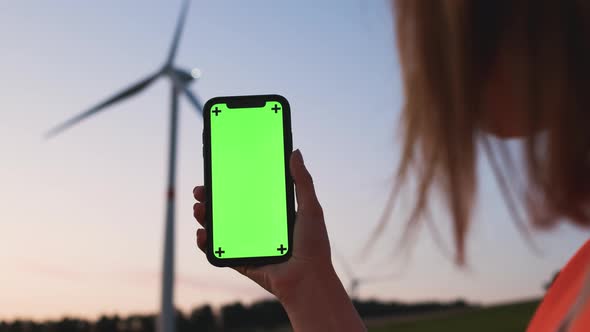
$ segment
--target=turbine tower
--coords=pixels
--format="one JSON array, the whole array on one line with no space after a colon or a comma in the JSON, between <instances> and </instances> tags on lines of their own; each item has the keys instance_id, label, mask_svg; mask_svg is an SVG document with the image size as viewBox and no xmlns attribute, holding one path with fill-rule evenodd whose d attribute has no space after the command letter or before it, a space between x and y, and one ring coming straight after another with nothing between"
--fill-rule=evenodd
<instances>
[{"instance_id":1,"label":"turbine tower","mask_svg":"<svg viewBox=\"0 0 590 332\"><path fill-rule=\"evenodd\" d=\"M141 92L159 78L166 77L171 81L170 121L169 126L169 151L166 202L164 243L163 252L161 309L157 325L158 332L175 332L175 312L173 304L174 274L174 253L175 243L174 239L176 160L178 112L178 99L181 94L187 97L190 102L202 116L202 103L199 97L188 88L189 84L199 76L198 69L190 72L177 67L174 62L189 6L190 0L184 0L174 33L172 43L164 65L155 72L89 109L53 128L46 134L46 138L50 138L117 103L135 95Z\"/></svg>"}]
</instances>

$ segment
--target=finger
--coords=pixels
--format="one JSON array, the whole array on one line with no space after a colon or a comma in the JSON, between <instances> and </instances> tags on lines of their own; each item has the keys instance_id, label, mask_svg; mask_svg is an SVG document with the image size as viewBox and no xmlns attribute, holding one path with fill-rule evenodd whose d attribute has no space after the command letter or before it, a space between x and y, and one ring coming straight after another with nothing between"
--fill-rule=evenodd
<instances>
[{"instance_id":1,"label":"finger","mask_svg":"<svg viewBox=\"0 0 590 332\"><path fill-rule=\"evenodd\" d=\"M196 233L196 239L197 245L202 252L206 252L206 244L207 238L205 229L199 228Z\"/></svg>"},{"instance_id":2,"label":"finger","mask_svg":"<svg viewBox=\"0 0 590 332\"><path fill-rule=\"evenodd\" d=\"M260 273L259 267L255 266L247 265L241 265L243 266L238 266L230 267L239 273L253 280L258 283L260 283L261 274Z\"/></svg>"},{"instance_id":3,"label":"finger","mask_svg":"<svg viewBox=\"0 0 590 332\"><path fill-rule=\"evenodd\" d=\"M203 186L196 186L193 190L193 195L196 200L200 202L204 202L206 197L205 192L205 187Z\"/></svg>"},{"instance_id":4,"label":"finger","mask_svg":"<svg viewBox=\"0 0 590 332\"><path fill-rule=\"evenodd\" d=\"M193 215L197 221L201 226L205 227L205 213L206 207L205 209L205 204L201 203L195 203L193 206Z\"/></svg>"},{"instance_id":5,"label":"finger","mask_svg":"<svg viewBox=\"0 0 590 332\"><path fill-rule=\"evenodd\" d=\"M317 199L312 178L309 172L306 168L300 151L297 149L291 154L290 162L291 174L295 183L296 189L296 196L299 209L314 209L320 206Z\"/></svg>"}]
</instances>

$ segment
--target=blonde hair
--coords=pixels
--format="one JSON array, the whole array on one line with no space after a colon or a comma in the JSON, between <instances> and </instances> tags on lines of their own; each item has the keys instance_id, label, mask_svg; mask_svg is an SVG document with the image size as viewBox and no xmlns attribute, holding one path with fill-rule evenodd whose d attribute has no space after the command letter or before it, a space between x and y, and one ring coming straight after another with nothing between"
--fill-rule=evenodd
<instances>
[{"instance_id":1,"label":"blonde hair","mask_svg":"<svg viewBox=\"0 0 590 332\"><path fill-rule=\"evenodd\" d=\"M397 173L398 183L403 183L411 169L418 175L417 200L408 222L409 228L427 213L429 194L434 186L444 191L452 221L457 261L463 263L465 238L469 226L472 202L477 186L474 167L478 154L478 139L483 138L483 146L491 161L510 208L514 211L514 204L504 169L512 167L503 147L494 146L482 135L489 117L482 104L482 92L505 39L510 37L513 42L509 55L515 70L511 77L514 87L525 96L521 112L526 124L525 155L528 176L526 196L522 202L527 206L532 220L539 225L550 225L559 218L566 218L580 225L590 225L590 110L590 48L590 2L578 0L550 1L526 0L393 0L405 99L402 115L403 144L402 157ZM378 231L392 209L389 203Z\"/></svg>"}]
</instances>

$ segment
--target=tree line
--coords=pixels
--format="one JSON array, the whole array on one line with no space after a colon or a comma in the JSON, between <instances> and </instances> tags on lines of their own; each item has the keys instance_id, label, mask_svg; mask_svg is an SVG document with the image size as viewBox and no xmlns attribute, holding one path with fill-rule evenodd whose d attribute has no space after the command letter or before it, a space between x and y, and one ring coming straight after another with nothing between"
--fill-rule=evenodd
<instances>
[{"instance_id":1,"label":"tree line","mask_svg":"<svg viewBox=\"0 0 590 332\"><path fill-rule=\"evenodd\" d=\"M287 315L280 303L274 300L262 300L247 306L239 302L225 305L216 313L209 305L201 306L186 314L180 311L176 312L177 332L197 331L201 332L252 331L263 331L288 326L289 322ZM64 318L60 320L39 322L22 319L4 322L0 321L0 332L155 332L156 326L155 315L132 315L124 317L114 316L103 316L93 321L76 318ZM423 314L444 310L466 308L473 306L462 300L442 303L438 302L407 303L397 302L382 302L374 300L364 301L353 300L353 302L362 318L371 318L383 316L403 316Z\"/></svg>"}]
</instances>

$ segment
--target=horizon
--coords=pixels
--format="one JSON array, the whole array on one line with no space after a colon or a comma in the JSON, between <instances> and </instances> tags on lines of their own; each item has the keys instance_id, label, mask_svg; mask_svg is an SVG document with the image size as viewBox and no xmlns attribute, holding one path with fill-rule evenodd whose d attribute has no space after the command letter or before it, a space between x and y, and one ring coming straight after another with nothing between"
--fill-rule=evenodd
<instances>
[{"instance_id":1,"label":"horizon","mask_svg":"<svg viewBox=\"0 0 590 332\"><path fill-rule=\"evenodd\" d=\"M167 53L181 1L164 4L152 1L75 3L59 0L45 4L10 3L0 10L0 20L6 23L0 34L4 52L0 122L2 162L0 224L0 260L5 270L0 277L0 320L72 317L96 317L116 311L119 315L159 311L161 256L164 233L164 212L169 86L159 81L138 96L117 105L50 140L41 139L46 131L159 68ZM468 268L458 269L445 251L453 245L447 215L438 196L433 197L432 211L444 240L442 247L422 228L409 262L392 253L413 199L408 189L398 201L391 221L368 258L359 258L359 253L385 206L399 152L397 119L403 100L389 1L350 0L318 4L310 0L287 4L256 1L246 4L236 0L224 3L192 2L175 64L188 70L199 68L203 76L189 87L205 100L222 95L277 93L285 96L291 104L294 148L300 148L313 177L326 219L331 244L355 269L357 276L381 276L403 272L389 281L359 286L359 297L410 302L425 300L443 301L457 299L486 304L541 297L543 286L589 236L590 232L564 223L549 232L530 229L543 254L536 255L515 228L485 158L478 160L479 191L468 243ZM246 304L271 295L234 271L212 267L195 245L196 222L192 216L192 188L204 181L200 150L202 122L185 98L181 96L176 218L176 264L175 307L185 311L208 303L215 307L238 300ZM332 258L345 288L350 281L339 258ZM509 141L510 151L518 151L520 141Z\"/></svg>"},{"instance_id":2,"label":"horizon","mask_svg":"<svg viewBox=\"0 0 590 332\"><path fill-rule=\"evenodd\" d=\"M425 300L409 302L401 301L397 301L394 299L378 300L371 298L359 300L354 298L353 301L361 303L367 303L375 301L379 304L399 304L411 306L435 303L442 306L451 306L462 301L467 308L477 308L479 309L540 301L540 297L532 297L513 300L505 302L501 302L484 304L476 302L465 302L460 298L443 301L433 301ZM26 317L16 317L12 319L0 319L0 323L10 323L19 321L23 322L44 323L56 322L61 320L78 319L90 322L96 322L102 318L110 318L127 319L136 316L154 316L154 319L159 314L158 310L151 312L132 312L122 315L115 312L107 314L100 314L95 317L91 317L71 316L65 315L57 317L34 319ZM185 317L190 316L191 312L209 306L212 312L215 316L219 316L223 307L228 307L239 304L248 309L253 307L253 305L265 302L272 302L281 303L275 298L270 297L266 298L259 298L249 302L237 301L231 301L223 304L213 305L206 303L190 308L184 310L175 307L175 311L182 313ZM431 311L425 310L426 314Z\"/></svg>"}]
</instances>

